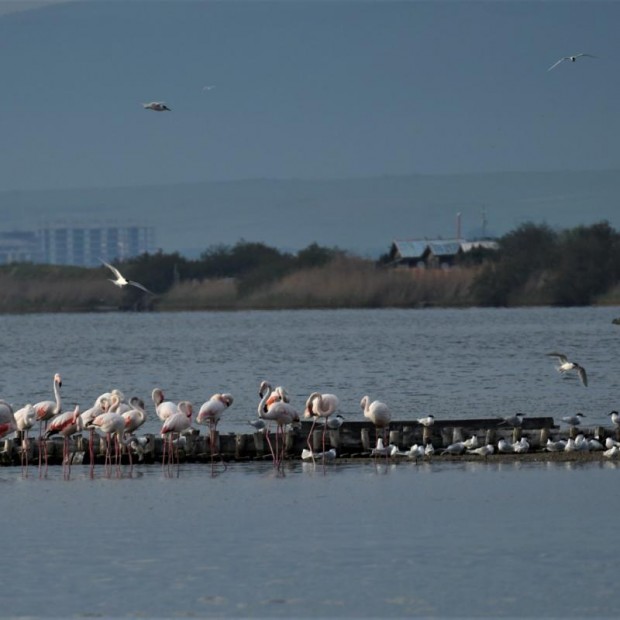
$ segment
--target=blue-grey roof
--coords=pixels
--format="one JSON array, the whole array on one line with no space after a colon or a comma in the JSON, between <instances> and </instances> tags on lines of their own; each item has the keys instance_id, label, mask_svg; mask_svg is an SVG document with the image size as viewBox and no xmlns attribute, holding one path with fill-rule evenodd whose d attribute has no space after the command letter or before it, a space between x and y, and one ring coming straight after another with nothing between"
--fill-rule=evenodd
<instances>
[{"instance_id":1,"label":"blue-grey roof","mask_svg":"<svg viewBox=\"0 0 620 620\"><path fill-rule=\"evenodd\" d=\"M457 254L461 247L461 242L454 240L434 240L428 242L428 246L431 252L436 256L453 256Z\"/></svg>"},{"instance_id":2,"label":"blue-grey roof","mask_svg":"<svg viewBox=\"0 0 620 620\"><path fill-rule=\"evenodd\" d=\"M423 240L394 240L394 244L401 258L421 258L428 247L428 242Z\"/></svg>"}]
</instances>

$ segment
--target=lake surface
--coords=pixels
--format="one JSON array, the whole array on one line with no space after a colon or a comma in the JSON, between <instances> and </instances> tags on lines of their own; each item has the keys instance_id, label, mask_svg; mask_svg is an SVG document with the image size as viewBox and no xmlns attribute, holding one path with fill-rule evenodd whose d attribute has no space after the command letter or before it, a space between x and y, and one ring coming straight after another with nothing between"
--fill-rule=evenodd
<instances>
[{"instance_id":1,"label":"lake surface","mask_svg":"<svg viewBox=\"0 0 620 620\"><path fill-rule=\"evenodd\" d=\"M349 419L363 419L359 403L366 393L389 404L394 419L412 419L431 413L440 418L503 416L521 411L529 415L560 416L581 411L590 425L609 424L608 412L619 407L620 375L616 361L620 327L610 323L620 312L614 308L540 309L394 310L363 310L137 314L131 313L0 316L2 331L0 397L16 405L52 398L52 378L57 371L63 376L63 408L90 407L98 395L117 387L128 396L139 395L148 403L150 418L143 431L156 433L159 427L150 397L153 387L161 387L170 401L191 400L197 408L215 392L230 392L236 400L220 424L221 432L248 431L247 421L257 416L258 386L263 379L286 387L300 412L311 391L332 392L340 397L342 414ZM585 389L573 375L562 378L556 371L547 351L561 351L588 369L589 387Z\"/></svg>"},{"instance_id":2,"label":"lake surface","mask_svg":"<svg viewBox=\"0 0 620 620\"><path fill-rule=\"evenodd\" d=\"M287 463L281 476L267 463L230 464L227 468L182 464L178 471L143 465L109 471L74 465L67 480L57 466L40 479L33 467L26 477L18 467L0 469L0 501L5 529L2 616L26 617L619 617L616 523L620 500L617 463L446 463L436 459L429 463L374 463L313 465L299 462ZM612 308L510 310L409 310L2 316L0 397L17 405L51 397L54 372L62 373L64 406L90 406L98 394L115 387L149 401L152 387L161 386L171 400L189 399L198 406L216 391L231 391L236 400L221 424L221 431L248 431L247 420L256 416L258 383L264 379L286 386L300 410L310 392L317 390L339 394L345 417L362 419L359 401L364 394L387 401L396 420L432 413L438 418L506 415L520 410L530 415L562 415L582 410L587 425L609 425L608 411L618 406L617 327L610 322L620 311ZM561 350L587 368L590 386L559 376L546 352ZM151 405L147 433L158 429Z\"/></svg>"}]
</instances>

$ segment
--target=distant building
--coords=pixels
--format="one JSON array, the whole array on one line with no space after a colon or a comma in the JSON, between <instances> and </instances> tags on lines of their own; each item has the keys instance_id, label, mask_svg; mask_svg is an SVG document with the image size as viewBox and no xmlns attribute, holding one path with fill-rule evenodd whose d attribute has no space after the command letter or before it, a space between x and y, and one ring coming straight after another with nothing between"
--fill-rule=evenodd
<instances>
[{"instance_id":1,"label":"distant building","mask_svg":"<svg viewBox=\"0 0 620 620\"><path fill-rule=\"evenodd\" d=\"M0 264L7 264L17 262L40 262L41 258L41 249L37 233L30 231L12 231L8 232L0 232Z\"/></svg>"},{"instance_id":2,"label":"distant building","mask_svg":"<svg viewBox=\"0 0 620 620\"><path fill-rule=\"evenodd\" d=\"M154 251L154 232L152 227L128 226L124 227L110 226L71 226L58 224L42 228L38 231L17 231L0 233L0 264L15 262L31 262L61 265L90 266L100 265L100 259L108 261L122 260Z\"/></svg>"},{"instance_id":3,"label":"distant building","mask_svg":"<svg viewBox=\"0 0 620 620\"><path fill-rule=\"evenodd\" d=\"M445 240L441 239L427 240L394 240L390 247L388 263L397 266L403 266L423 268L446 268L452 266L460 254L469 252L475 248L482 248L492 250L498 250L498 243L493 240L479 240L469 241L462 239L451 239Z\"/></svg>"},{"instance_id":4,"label":"distant building","mask_svg":"<svg viewBox=\"0 0 620 620\"><path fill-rule=\"evenodd\" d=\"M88 266L100 265L100 259L108 261L122 260L145 253L152 252L154 245L154 236L153 229L149 227L130 226L124 227L108 226L100 227L56 225L45 228L40 231L43 262L53 264Z\"/></svg>"}]
</instances>

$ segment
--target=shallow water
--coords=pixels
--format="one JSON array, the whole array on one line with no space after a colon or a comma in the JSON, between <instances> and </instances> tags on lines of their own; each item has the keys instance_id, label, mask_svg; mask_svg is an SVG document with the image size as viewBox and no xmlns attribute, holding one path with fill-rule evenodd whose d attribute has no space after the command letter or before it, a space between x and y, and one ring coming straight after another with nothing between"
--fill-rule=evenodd
<instances>
[{"instance_id":1,"label":"shallow water","mask_svg":"<svg viewBox=\"0 0 620 620\"><path fill-rule=\"evenodd\" d=\"M51 468L47 478L23 477L17 468L0 470L3 522L13 525L14 536L4 536L3 592L8 593L3 615L77 617L401 617L405 616L476 617L618 617L620 605L617 595L617 553L613 533L620 504L616 464L497 464L470 463L313 465L294 463L278 476L269 464L235 464L211 477L207 466L185 465L171 475L157 465L106 475L101 466L91 480L86 467L73 467L70 480L63 479L61 467Z\"/></svg>"}]
</instances>

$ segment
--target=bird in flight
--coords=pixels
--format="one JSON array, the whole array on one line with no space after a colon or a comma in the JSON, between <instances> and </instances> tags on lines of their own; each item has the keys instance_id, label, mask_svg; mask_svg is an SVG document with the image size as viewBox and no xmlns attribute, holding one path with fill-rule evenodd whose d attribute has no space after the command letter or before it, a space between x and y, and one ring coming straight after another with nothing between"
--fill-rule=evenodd
<instances>
[{"instance_id":1,"label":"bird in flight","mask_svg":"<svg viewBox=\"0 0 620 620\"><path fill-rule=\"evenodd\" d=\"M143 105L144 109L149 109L155 111L161 112L162 111L171 111L171 109L163 102L151 102L149 103L144 103Z\"/></svg>"},{"instance_id":2,"label":"bird in flight","mask_svg":"<svg viewBox=\"0 0 620 620\"><path fill-rule=\"evenodd\" d=\"M207 91L211 90L215 88L215 85L205 85L202 89L203 91Z\"/></svg>"},{"instance_id":3,"label":"bird in flight","mask_svg":"<svg viewBox=\"0 0 620 620\"><path fill-rule=\"evenodd\" d=\"M556 368L557 371L563 374L572 370L575 370L582 384L587 388L588 382L587 375L585 369L577 363L569 361L564 354L552 352L547 354L549 356L558 358L559 365Z\"/></svg>"},{"instance_id":4,"label":"bird in flight","mask_svg":"<svg viewBox=\"0 0 620 620\"><path fill-rule=\"evenodd\" d=\"M562 57L551 66L549 67L548 71L550 71L558 65L564 61L568 61L575 62L578 58L585 57L598 58L595 56L590 54L584 53L578 53L578 54L567 56Z\"/></svg>"},{"instance_id":5,"label":"bird in flight","mask_svg":"<svg viewBox=\"0 0 620 620\"><path fill-rule=\"evenodd\" d=\"M123 276L119 270L110 264L102 260L100 261L111 270L116 277L116 279L109 279L111 282L120 288L130 285L135 287L145 292L153 295L153 293L141 284L135 281L128 280Z\"/></svg>"}]
</instances>

